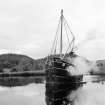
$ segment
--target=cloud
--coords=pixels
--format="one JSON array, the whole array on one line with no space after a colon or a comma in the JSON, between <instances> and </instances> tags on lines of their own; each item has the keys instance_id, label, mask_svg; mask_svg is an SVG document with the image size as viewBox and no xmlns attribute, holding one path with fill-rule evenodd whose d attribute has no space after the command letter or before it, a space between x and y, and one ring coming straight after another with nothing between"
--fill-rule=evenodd
<instances>
[{"instance_id":1,"label":"cloud","mask_svg":"<svg viewBox=\"0 0 105 105\"><path fill-rule=\"evenodd\" d=\"M0 49L0 54L8 53L8 50L4 49Z\"/></svg>"},{"instance_id":2,"label":"cloud","mask_svg":"<svg viewBox=\"0 0 105 105\"><path fill-rule=\"evenodd\" d=\"M17 51L21 51L22 52L22 54L24 54L27 55L33 58L38 58L41 57L41 55L45 56L43 54L41 54L43 52L40 50L41 47L40 47L40 45L38 45L38 43L26 43L26 44L20 45L16 47L16 49ZM41 53L39 53L39 50L41 51ZM43 49L43 48L42 49ZM40 54L41 54L41 55Z\"/></svg>"},{"instance_id":3,"label":"cloud","mask_svg":"<svg viewBox=\"0 0 105 105\"><path fill-rule=\"evenodd\" d=\"M22 50L23 49L24 50L25 49L26 50L37 49L41 46L34 44L36 43L30 43L23 45L22 45L18 47Z\"/></svg>"},{"instance_id":4,"label":"cloud","mask_svg":"<svg viewBox=\"0 0 105 105\"><path fill-rule=\"evenodd\" d=\"M14 55L14 53L18 54L22 54L23 52L19 50L10 50L4 49L0 49L0 54L1 54L13 53Z\"/></svg>"},{"instance_id":5,"label":"cloud","mask_svg":"<svg viewBox=\"0 0 105 105\"><path fill-rule=\"evenodd\" d=\"M65 3L65 0L49 0L40 1L32 0L25 0L27 1L21 0L2 0L4 1L0 1L0 48L6 49L9 50L18 49L18 46L20 46L20 52L22 50L21 46L25 46L23 48L28 55L39 56L45 56L49 53L48 49L51 48L51 41L53 40L56 30L60 14L60 11L63 7L64 11L64 15L66 18L71 27L71 28L75 35L76 39L76 43L81 43L87 36L87 32L88 32L93 29L98 30L103 33L105 33L104 26L105 28L105 13L104 15L105 7L105 1L103 0L97 1L99 0L67 0ZM34 46L30 44L30 45L26 43L32 43L35 42ZM32 54L35 53L37 54Z\"/></svg>"},{"instance_id":6,"label":"cloud","mask_svg":"<svg viewBox=\"0 0 105 105\"><path fill-rule=\"evenodd\" d=\"M95 35L93 33L93 37L91 33L91 37L88 37L87 40L85 40L80 44L78 48L77 53L83 56L89 58L87 59L94 60L105 59L105 45L104 47L105 43L105 36L100 33Z\"/></svg>"}]
</instances>

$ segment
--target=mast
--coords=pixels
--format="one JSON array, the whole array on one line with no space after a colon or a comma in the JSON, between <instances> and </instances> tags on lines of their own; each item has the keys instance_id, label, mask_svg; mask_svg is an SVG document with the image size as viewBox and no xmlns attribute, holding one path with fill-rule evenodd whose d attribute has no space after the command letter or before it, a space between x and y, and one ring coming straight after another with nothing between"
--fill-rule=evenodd
<instances>
[{"instance_id":1,"label":"mast","mask_svg":"<svg viewBox=\"0 0 105 105\"><path fill-rule=\"evenodd\" d=\"M60 43L60 57L62 57L62 52L63 44L62 40L63 42L62 38L62 34L63 24L63 8L61 11L61 18L60 16L61 22L61 30Z\"/></svg>"}]
</instances>

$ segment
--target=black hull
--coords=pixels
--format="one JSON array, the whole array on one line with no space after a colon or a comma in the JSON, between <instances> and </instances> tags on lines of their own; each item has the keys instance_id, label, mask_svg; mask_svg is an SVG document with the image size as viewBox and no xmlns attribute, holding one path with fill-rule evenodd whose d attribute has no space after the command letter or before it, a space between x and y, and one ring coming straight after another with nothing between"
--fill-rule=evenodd
<instances>
[{"instance_id":1,"label":"black hull","mask_svg":"<svg viewBox=\"0 0 105 105\"><path fill-rule=\"evenodd\" d=\"M48 65L46 72L46 101L47 105L68 105L70 103L68 98L67 98L73 90L75 90L82 85L79 83L81 82L83 77L82 75L76 76L71 76L66 69L67 66L70 66L70 64L68 64L68 63L64 61L59 58L52 58L50 64L51 65Z\"/></svg>"}]
</instances>

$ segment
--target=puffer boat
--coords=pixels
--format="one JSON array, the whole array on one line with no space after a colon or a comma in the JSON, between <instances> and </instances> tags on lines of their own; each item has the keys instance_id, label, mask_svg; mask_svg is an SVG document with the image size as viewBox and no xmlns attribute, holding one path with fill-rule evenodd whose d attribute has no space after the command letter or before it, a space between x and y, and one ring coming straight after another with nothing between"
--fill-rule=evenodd
<instances>
[{"instance_id":1,"label":"puffer boat","mask_svg":"<svg viewBox=\"0 0 105 105\"><path fill-rule=\"evenodd\" d=\"M57 37L55 37L55 38L52 50L53 53L49 56L46 64L46 93L45 91L46 99L46 104L49 105L69 105L70 103L70 101L69 96L72 91L77 89L77 88L81 86L81 82L83 77L83 75L75 76L70 75L70 74L67 69L67 67L72 66L74 65L68 62L67 61L65 56L67 55L67 52L64 56L63 49L62 35L63 33L63 27L65 27L64 30L67 26L69 30L70 29L68 25L66 22L67 22L64 17L63 14L63 10L61 10L60 23L58 25L58 30L60 26L60 52L58 53L56 52L57 46L56 48L57 42ZM74 40L74 36L71 30L70 30L71 36L72 34L72 38L71 43L68 37L68 33L67 35L68 43L69 41L69 46L71 50L70 49L69 53L72 53ZM58 33L57 31L56 33Z\"/></svg>"},{"instance_id":2,"label":"puffer boat","mask_svg":"<svg viewBox=\"0 0 105 105\"><path fill-rule=\"evenodd\" d=\"M73 66L72 64L67 62L67 61L63 55L64 55L62 50L63 48L62 37L63 31L62 33L63 29L63 25L65 25L65 29L67 27L70 29L63 15L63 10L61 10L60 23L59 22L58 27L60 27L60 51L57 57L56 55L55 57L56 53L56 47L57 39L56 37L53 45L53 49L52 47L53 50L54 48L52 56L48 57L48 59L46 65L46 93L45 91L46 99L46 104L49 105L69 105L70 103L70 101L69 96L72 91L77 89L77 88L81 86L81 82L83 77L83 75L75 76L70 75L70 74L67 69L67 67L72 66ZM71 47L72 45L72 49L68 52L70 53L71 51L71 54L73 48L72 43L74 46L73 42L74 44L74 36L71 30L70 30L70 34L71 33L73 38L72 39L70 43L69 43L69 47ZM68 38L68 33L67 36ZM68 40L69 41L69 37Z\"/></svg>"}]
</instances>

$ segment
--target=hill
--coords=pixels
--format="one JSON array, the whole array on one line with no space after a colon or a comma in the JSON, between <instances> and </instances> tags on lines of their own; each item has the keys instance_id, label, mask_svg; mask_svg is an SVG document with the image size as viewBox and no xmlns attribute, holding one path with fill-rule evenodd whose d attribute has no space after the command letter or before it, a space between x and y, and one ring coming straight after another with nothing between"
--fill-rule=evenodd
<instances>
[{"instance_id":1,"label":"hill","mask_svg":"<svg viewBox=\"0 0 105 105\"><path fill-rule=\"evenodd\" d=\"M45 60L47 59L42 58L44 59L38 59L36 60L29 57L25 55L13 54L4 54L0 55L0 72L11 72L26 71L30 71L39 70L43 70L45 66Z\"/></svg>"}]
</instances>

